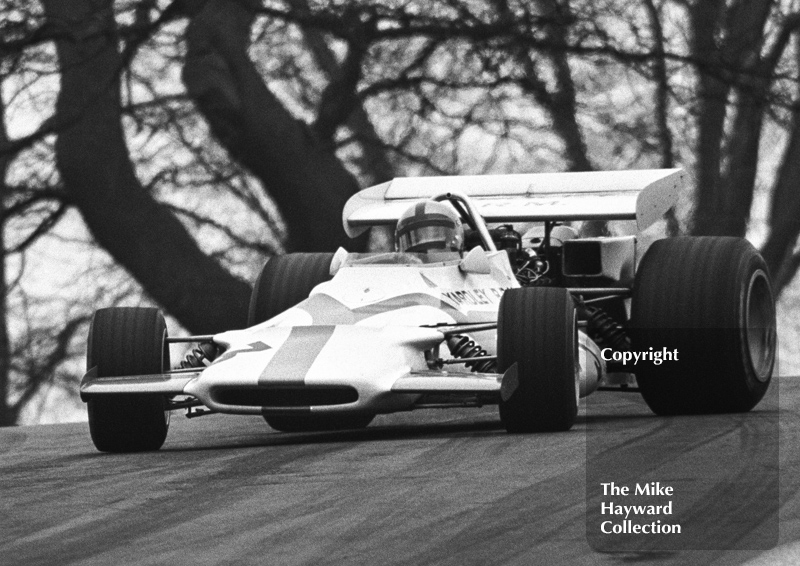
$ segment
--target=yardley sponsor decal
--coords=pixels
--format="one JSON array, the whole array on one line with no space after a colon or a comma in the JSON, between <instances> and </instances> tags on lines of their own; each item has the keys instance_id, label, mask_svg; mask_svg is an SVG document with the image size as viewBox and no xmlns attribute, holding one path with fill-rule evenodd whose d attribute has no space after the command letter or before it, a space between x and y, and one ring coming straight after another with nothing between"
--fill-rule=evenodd
<instances>
[{"instance_id":1,"label":"yardley sponsor decal","mask_svg":"<svg viewBox=\"0 0 800 566\"><path fill-rule=\"evenodd\" d=\"M499 304L505 288L499 287L497 288L478 288L463 290L442 292L443 299L447 300L459 306L471 306L492 305Z\"/></svg>"}]
</instances>

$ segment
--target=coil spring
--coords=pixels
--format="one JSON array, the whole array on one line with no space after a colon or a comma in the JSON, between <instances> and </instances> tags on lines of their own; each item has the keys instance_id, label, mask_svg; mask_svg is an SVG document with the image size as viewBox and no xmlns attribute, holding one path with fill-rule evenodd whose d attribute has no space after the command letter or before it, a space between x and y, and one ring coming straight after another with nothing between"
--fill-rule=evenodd
<instances>
[{"instance_id":1,"label":"coil spring","mask_svg":"<svg viewBox=\"0 0 800 566\"><path fill-rule=\"evenodd\" d=\"M203 343L192 349L184 358L180 363L180 368L184 369L189 368L198 368L208 366L214 359L216 357L217 351L216 347L210 343Z\"/></svg>"},{"instance_id":2,"label":"coil spring","mask_svg":"<svg viewBox=\"0 0 800 566\"><path fill-rule=\"evenodd\" d=\"M629 351L631 347L629 338L624 328L606 312L602 308L591 306L585 307L589 328L592 330L595 340L603 345L607 346L619 351Z\"/></svg>"},{"instance_id":3,"label":"coil spring","mask_svg":"<svg viewBox=\"0 0 800 566\"><path fill-rule=\"evenodd\" d=\"M452 355L456 358L468 358L475 357L486 356L489 354L485 350L467 335L459 334L451 335L447 340L447 345ZM490 373L496 371L496 362L493 360L484 360L475 362L466 362L464 365L474 372Z\"/></svg>"}]
</instances>

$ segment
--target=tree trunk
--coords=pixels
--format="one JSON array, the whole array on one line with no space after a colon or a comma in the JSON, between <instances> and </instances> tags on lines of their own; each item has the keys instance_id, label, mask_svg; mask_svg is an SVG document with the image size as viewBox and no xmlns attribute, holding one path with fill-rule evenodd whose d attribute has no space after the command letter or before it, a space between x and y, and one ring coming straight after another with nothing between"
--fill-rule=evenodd
<instances>
[{"instance_id":1,"label":"tree trunk","mask_svg":"<svg viewBox=\"0 0 800 566\"><path fill-rule=\"evenodd\" d=\"M538 5L543 17L551 22L544 26L546 40L553 45L552 50L546 54L552 65L556 88L546 94L549 101L545 106L551 118L555 133L562 139L565 147L565 155L568 164L567 171L591 171L593 167L589 159L584 138L577 121L576 91L568 58L567 37L569 22L571 18L568 2L559 3L554 0L537 0Z\"/></svg>"},{"instance_id":2,"label":"tree trunk","mask_svg":"<svg viewBox=\"0 0 800 566\"><path fill-rule=\"evenodd\" d=\"M10 383L10 342L8 330L8 292L6 268L5 224L6 218L5 210L6 176L9 163L9 154L0 155L0 254L3 254L0 258L0 426L9 426L16 423L17 413L9 403ZM8 138L5 123L5 102L0 88L0 144L8 143Z\"/></svg>"},{"instance_id":3,"label":"tree trunk","mask_svg":"<svg viewBox=\"0 0 800 566\"><path fill-rule=\"evenodd\" d=\"M209 0L195 4L187 32L187 53L183 76L187 90L208 122L213 133L234 159L246 167L258 178L278 205L289 231L288 249L300 251L330 251L341 245L351 250L363 249L365 238L354 241L347 238L342 225L341 212L347 199L359 189L356 181L332 151L330 145L319 139L307 124L294 118L265 84L249 57L250 33L258 4L234 0Z\"/></svg>"},{"instance_id":4,"label":"tree trunk","mask_svg":"<svg viewBox=\"0 0 800 566\"><path fill-rule=\"evenodd\" d=\"M727 152L726 166L721 181L723 187L721 216L719 224L721 234L745 237L753 199L757 172L761 134L767 94L766 90L754 85L751 90L739 93L733 126Z\"/></svg>"},{"instance_id":5,"label":"tree trunk","mask_svg":"<svg viewBox=\"0 0 800 566\"><path fill-rule=\"evenodd\" d=\"M774 191L769 236L761 251L774 279L776 295L791 281L797 270L797 262L793 260L792 253L800 232L800 126L795 125L779 174Z\"/></svg>"},{"instance_id":6,"label":"tree trunk","mask_svg":"<svg viewBox=\"0 0 800 566\"><path fill-rule=\"evenodd\" d=\"M708 69L715 69L719 73L720 63L715 40L721 15L724 11L725 4L724 0L697 0L691 12L691 52L698 60L698 98L696 110L698 131L698 138L695 152L697 157L696 166L696 205L693 221L693 232L698 235L710 235L720 233L717 214L721 210L720 195L720 170L722 159L721 145L723 137L729 87L717 74L710 73Z\"/></svg>"},{"instance_id":7,"label":"tree trunk","mask_svg":"<svg viewBox=\"0 0 800 566\"><path fill-rule=\"evenodd\" d=\"M766 91L765 84L766 78L760 74L759 62L765 27L772 4L772 0L737 0L729 4L719 0L697 0L690 11L692 32L691 48L693 57L698 63L698 92L697 201L694 217L693 232L698 235L744 235L752 203ZM725 129L729 99L732 89L735 93L736 112L727 141Z\"/></svg>"},{"instance_id":8,"label":"tree trunk","mask_svg":"<svg viewBox=\"0 0 800 566\"><path fill-rule=\"evenodd\" d=\"M792 128L774 186L769 220L770 232L761 252L773 277L776 296L794 277L798 268L798 256L793 254L800 230L800 107L795 107L793 115ZM800 62L800 47L796 54L798 64Z\"/></svg>"},{"instance_id":9,"label":"tree trunk","mask_svg":"<svg viewBox=\"0 0 800 566\"><path fill-rule=\"evenodd\" d=\"M70 38L60 37L56 44L61 70L61 87L57 103L57 112L72 119L72 125L59 133L55 148L58 168L70 199L78 208L97 242L134 276L150 296L193 333L209 333L245 326L250 292L249 285L233 276L214 259L202 252L195 241L175 216L146 192L136 177L128 152L120 120L120 61L113 10L113 0L45 0L43 4L50 23L69 32Z\"/></svg>"},{"instance_id":10,"label":"tree trunk","mask_svg":"<svg viewBox=\"0 0 800 566\"><path fill-rule=\"evenodd\" d=\"M654 117L661 156L660 167L665 168L674 168L673 145L673 139L668 120L669 116L669 92L670 88L666 65L665 50L663 27L661 23L661 15L653 0L645 0L645 7L651 32L653 36L653 46L654 56L652 64L655 82L654 103ZM671 213L674 220L674 209Z\"/></svg>"}]
</instances>

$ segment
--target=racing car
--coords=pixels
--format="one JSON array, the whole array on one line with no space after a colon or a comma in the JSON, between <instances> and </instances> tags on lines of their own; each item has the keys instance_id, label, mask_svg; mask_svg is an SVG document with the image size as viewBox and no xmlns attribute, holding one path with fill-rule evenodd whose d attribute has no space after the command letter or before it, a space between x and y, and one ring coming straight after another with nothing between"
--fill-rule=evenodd
<instances>
[{"instance_id":1,"label":"racing car","mask_svg":"<svg viewBox=\"0 0 800 566\"><path fill-rule=\"evenodd\" d=\"M656 415L750 411L760 400L770 384L776 353L775 305L768 271L759 253L744 239L724 237L669 237L663 227L684 185L684 172L672 170L401 178L363 190L348 200L343 212L344 228L352 238L381 225L395 228L395 251L371 253L293 253L269 258L254 285L246 327L204 336L169 337L163 315L155 308L105 308L95 312L89 333L86 372L79 391L87 405L91 437L98 451L127 452L159 449L166 439L171 410L184 410L190 418L214 413L262 415L271 428L289 433L364 428L379 414L434 408L498 406L501 423L509 433L568 431L576 421L579 399L599 390L638 391ZM177 368L170 365L170 344L194 344ZM617 220L631 233L597 232ZM654 352L674 352L675 360L657 364Z\"/></svg>"}]
</instances>

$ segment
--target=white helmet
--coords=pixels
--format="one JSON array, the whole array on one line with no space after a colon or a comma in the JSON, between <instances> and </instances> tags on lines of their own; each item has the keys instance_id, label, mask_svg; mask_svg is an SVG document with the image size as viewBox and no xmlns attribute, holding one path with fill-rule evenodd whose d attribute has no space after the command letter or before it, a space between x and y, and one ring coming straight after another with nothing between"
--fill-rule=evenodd
<instances>
[{"instance_id":1,"label":"white helmet","mask_svg":"<svg viewBox=\"0 0 800 566\"><path fill-rule=\"evenodd\" d=\"M464 232L460 217L450 206L436 201L425 201L413 205L402 214L398 221L395 234L395 245L398 252L426 252L430 250L438 250L463 252L464 242Z\"/></svg>"}]
</instances>

